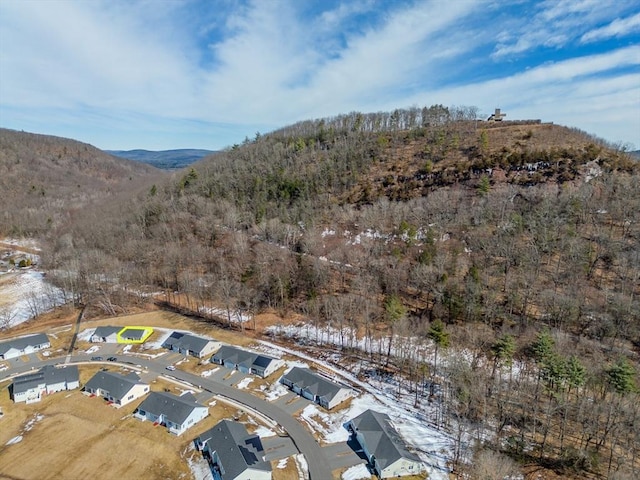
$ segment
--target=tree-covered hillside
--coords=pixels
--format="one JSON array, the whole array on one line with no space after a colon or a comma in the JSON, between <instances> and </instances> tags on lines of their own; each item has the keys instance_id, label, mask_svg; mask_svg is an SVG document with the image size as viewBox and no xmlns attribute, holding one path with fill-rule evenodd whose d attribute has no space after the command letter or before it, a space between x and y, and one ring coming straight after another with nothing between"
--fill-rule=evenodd
<instances>
[{"instance_id":1,"label":"tree-covered hillside","mask_svg":"<svg viewBox=\"0 0 640 480\"><path fill-rule=\"evenodd\" d=\"M159 177L159 172L151 167L111 156L90 145L64 138L0 129L0 182L2 213L0 224L0 235L40 235L68 222L75 212L89 205L127 191L134 191L152 178Z\"/></svg>"},{"instance_id":2,"label":"tree-covered hillside","mask_svg":"<svg viewBox=\"0 0 640 480\"><path fill-rule=\"evenodd\" d=\"M638 355L640 351L640 178L637 161L581 131L536 121L490 122L477 120L476 109L437 106L384 113L352 114L301 123L255 138L172 176L171 181L152 184L132 203L107 205L97 214L79 215L73 226L51 239L48 258L60 286L81 303L92 303L111 313L127 308L128 292L146 288L165 291L168 298L196 312L214 304L228 311L274 311L286 319L295 313L314 325L329 325L342 332L324 348L340 348L373 363L415 392L417 403L434 400L427 383L443 385L442 422L457 433L461 445L498 450L524 464L534 462L566 475L629 478L639 471ZM364 351L355 349L355 337L367 338ZM462 447L455 460L464 458Z\"/></svg>"}]
</instances>

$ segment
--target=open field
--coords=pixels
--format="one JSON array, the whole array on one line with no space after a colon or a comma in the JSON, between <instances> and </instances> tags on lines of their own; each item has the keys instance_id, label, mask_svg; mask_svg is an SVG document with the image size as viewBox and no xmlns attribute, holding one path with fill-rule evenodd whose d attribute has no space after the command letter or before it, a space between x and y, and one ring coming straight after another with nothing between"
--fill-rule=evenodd
<instances>
[{"instance_id":1,"label":"open field","mask_svg":"<svg viewBox=\"0 0 640 480\"><path fill-rule=\"evenodd\" d=\"M199 453L188 448L194 438L223 418L234 417L236 409L219 402L214 408L210 408L210 416L180 437L172 436L162 427L154 427L152 423L139 421L131 416L139 401L119 409L107 406L103 400L86 396L79 391L61 392L47 397L41 402L30 405L20 404L14 405L9 398L8 382L4 382L0 388L0 406L5 413L0 430L0 478L41 479L94 477L98 479L129 478L193 478L185 458ZM176 393L180 390L173 385L158 380L153 389L170 389ZM82 368L81 379L85 382L98 368ZM38 452L36 457L33 453L35 448Z\"/></svg>"}]
</instances>

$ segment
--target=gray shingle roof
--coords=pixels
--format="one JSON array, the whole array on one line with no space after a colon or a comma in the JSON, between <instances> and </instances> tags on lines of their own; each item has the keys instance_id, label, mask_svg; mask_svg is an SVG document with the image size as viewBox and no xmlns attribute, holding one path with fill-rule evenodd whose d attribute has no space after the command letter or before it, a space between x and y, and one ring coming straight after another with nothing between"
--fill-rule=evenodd
<instances>
[{"instance_id":1,"label":"gray shingle roof","mask_svg":"<svg viewBox=\"0 0 640 480\"><path fill-rule=\"evenodd\" d=\"M164 341L163 346L165 348L169 348L174 347L183 350L187 350L200 353L211 340L206 338L175 331Z\"/></svg>"},{"instance_id":2,"label":"gray shingle roof","mask_svg":"<svg viewBox=\"0 0 640 480\"><path fill-rule=\"evenodd\" d=\"M125 395L137 384L142 384L139 376L134 373L130 373L125 376L114 372L104 371L98 371L85 385L86 389L96 390L98 389L106 391L116 400L122 400Z\"/></svg>"},{"instance_id":3,"label":"gray shingle roof","mask_svg":"<svg viewBox=\"0 0 640 480\"><path fill-rule=\"evenodd\" d=\"M78 367L75 365L70 365L65 367L57 368L51 365L47 365L36 372L20 376L13 379L13 390L14 394L25 392L44 383L46 385L53 385L64 381L68 383L79 381Z\"/></svg>"},{"instance_id":4,"label":"gray shingle roof","mask_svg":"<svg viewBox=\"0 0 640 480\"><path fill-rule=\"evenodd\" d=\"M314 395L325 398L330 401L343 387L317 374L306 368L294 367L290 372L284 375L286 379L300 387L310 392Z\"/></svg>"},{"instance_id":5,"label":"gray shingle roof","mask_svg":"<svg viewBox=\"0 0 640 480\"><path fill-rule=\"evenodd\" d=\"M39 345L50 342L47 336L48 335L41 333L33 335L10 340L0 343L0 355L4 355L8 351L13 348L20 350L24 350L26 347L31 346Z\"/></svg>"},{"instance_id":6,"label":"gray shingle roof","mask_svg":"<svg viewBox=\"0 0 640 480\"><path fill-rule=\"evenodd\" d=\"M107 337L122 330L123 327L117 326L99 326L101 327L97 327L92 336L105 337Z\"/></svg>"},{"instance_id":7,"label":"gray shingle roof","mask_svg":"<svg viewBox=\"0 0 640 480\"><path fill-rule=\"evenodd\" d=\"M213 357L214 359L218 359L222 361L229 361L237 365L242 365L250 368L255 366L265 368L273 361L276 360L274 358L245 350L231 346L223 345Z\"/></svg>"},{"instance_id":8,"label":"gray shingle roof","mask_svg":"<svg viewBox=\"0 0 640 480\"><path fill-rule=\"evenodd\" d=\"M418 456L408 450L403 440L390 422L390 417L385 414L371 410L367 410L350 421L364 438L369 452L374 455L381 469L383 469L401 458L407 459L418 462L421 462Z\"/></svg>"},{"instance_id":9,"label":"gray shingle roof","mask_svg":"<svg viewBox=\"0 0 640 480\"><path fill-rule=\"evenodd\" d=\"M125 330L121 336L126 339L133 340L141 340L146 332L146 329L142 328L129 328Z\"/></svg>"},{"instance_id":10,"label":"gray shingle roof","mask_svg":"<svg viewBox=\"0 0 640 480\"><path fill-rule=\"evenodd\" d=\"M249 468L266 471L271 471L271 463L263 461L264 451L259 435L250 435L243 424L227 420L222 420L211 429L203 433L197 440L202 444L206 442L211 452L217 452L225 472L222 478L235 478Z\"/></svg>"},{"instance_id":11,"label":"gray shingle roof","mask_svg":"<svg viewBox=\"0 0 640 480\"><path fill-rule=\"evenodd\" d=\"M203 405L197 403L194 396L189 393L179 396L164 392L151 392L147 398L139 405L138 409L147 412L149 412L157 416L164 415L164 417L175 424L182 425L195 409L199 407L203 407Z\"/></svg>"}]
</instances>

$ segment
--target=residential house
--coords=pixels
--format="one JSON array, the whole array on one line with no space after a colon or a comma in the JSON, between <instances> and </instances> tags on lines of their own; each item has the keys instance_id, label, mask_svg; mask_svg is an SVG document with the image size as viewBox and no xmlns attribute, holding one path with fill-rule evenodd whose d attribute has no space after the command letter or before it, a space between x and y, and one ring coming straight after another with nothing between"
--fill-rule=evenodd
<instances>
[{"instance_id":1,"label":"residential house","mask_svg":"<svg viewBox=\"0 0 640 480\"><path fill-rule=\"evenodd\" d=\"M424 470L424 465L418 456L408 450L404 442L392 424L389 415L371 410L367 410L347 423L346 427L355 438L363 449L370 464L379 478L387 478L418 474Z\"/></svg>"},{"instance_id":2,"label":"residential house","mask_svg":"<svg viewBox=\"0 0 640 480\"><path fill-rule=\"evenodd\" d=\"M236 369L244 373L250 373L258 375L264 378L272 374L279 368L284 365L283 361L272 357L252 352L232 346L224 345L211 358L211 362L219 364L231 369Z\"/></svg>"},{"instance_id":3,"label":"residential house","mask_svg":"<svg viewBox=\"0 0 640 480\"><path fill-rule=\"evenodd\" d=\"M84 389L86 393L97 396L101 396L111 404L119 408L131 402L149 392L149 385L142 382L137 374L131 373L124 375L108 371L99 371L86 383Z\"/></svg>"},{"instance_id":4,"label":"residential house","mask_svg":"<svg viewBox=\"0 0 640 480\"><path fill-rule=\"evenodd\" d=\"M221 343L214 340L182 332L174 331L165 341L162 346L167 349L178 352L185 355L190 355L198 358L202 358L210 354L220 347Z\"/></svg>"},{"instance_id":5,"label":"residential house","mask_svg":"<svg viewBox=\"0 0 640 480\"><path fill-rule=\"evenodd\" d=\"M0 342L0 359L6 360L35 352L43 349L50 348L51 344L46 334L41 333L33 335L27 336L14 339L3 342Z\"/></svg>"},{"instance_id":6,"label":"residential house","mask_svg":"<svg viewBox=\"0 0 640 480\"><path fill-rule=\"evenodd\" d=\"M151 392L147 398L140 404L134 414L138 418L166 426L169 432L180 436L185 431L208 416L208 407L198 404L192 393L187 393L181 396L177 396L170 393L160 392Z\"/></svg>"},{"instance_id":7,"label":"residential house","mask_svg":"<svg viewBox=\"0 0 640 480\"><path fill-rule=\"evenodd\" d=\"M56 367L51 365L46 365L38 371L13 378L11 393L14 402L21 402L32 403L39 402L43 395L61 391L79 388L79 378L78 367L74 365L60 367Z\"/></svg>"},{"instance_id":8,"label":"residential house","mask_svg":"<svg viewBox=\"0 0 640 480\"><path fill-rule=\"evenodd\" d=\"M101 326L96 328L96 329L90 338L90 341L96 343L100 342L109 343L117 343L117 333L121 331L124 327L116 326Z\"/></svg>"},{"instance_id":9,"label":"residential house","mask_svg":"<svg viewBox=\"0 0 640 480\"><path fill-rule=\"evenodd\" d=\"M197 448L203 452L203 456L207 459L215 479L230 480L272 480L272 471L270 462L264 460L264 450L260 437L255 434L249 434L243 424L228 420L222 420L211 429L205 432L196 439Z\"/></svg>"},{"instance_id":10,"label":"residential house","mask_svg":"<svg viewBox=\"0 0 640 480\"><path fill-rule=\"evenodd\" d=\"M283 375L280 381L296 393L318 404L327 409L331 409L340 403L352 396L353 392L351 388L336 383L306 368L295 367Z\"/></svg>"}]
</instances>

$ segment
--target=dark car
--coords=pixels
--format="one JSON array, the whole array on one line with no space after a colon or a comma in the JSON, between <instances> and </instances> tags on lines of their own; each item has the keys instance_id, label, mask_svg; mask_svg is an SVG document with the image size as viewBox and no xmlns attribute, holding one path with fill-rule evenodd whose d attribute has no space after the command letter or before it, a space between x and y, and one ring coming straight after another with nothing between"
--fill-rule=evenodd
<instances>
[{"instance_id":1,"label":"dark car","mask_svg":"<svg viewBox=\"0 0 640 480\"><path fill-rule=\"evenodd\" d=\"M103 357L99 356L98 356L91 357L91 360L94 361L102 361L103 359Z\"/></svg>"},{"instance_id":2,"label":"dark car","mask_svg":"<svg viewBox=\"0 0 640 480\"><path fill-rule=\"evenodd\" d=\"M107 360L112 362L117 361L117 358L113 356L109 357L108 356Z\"/></svg>"}]
</instances>

